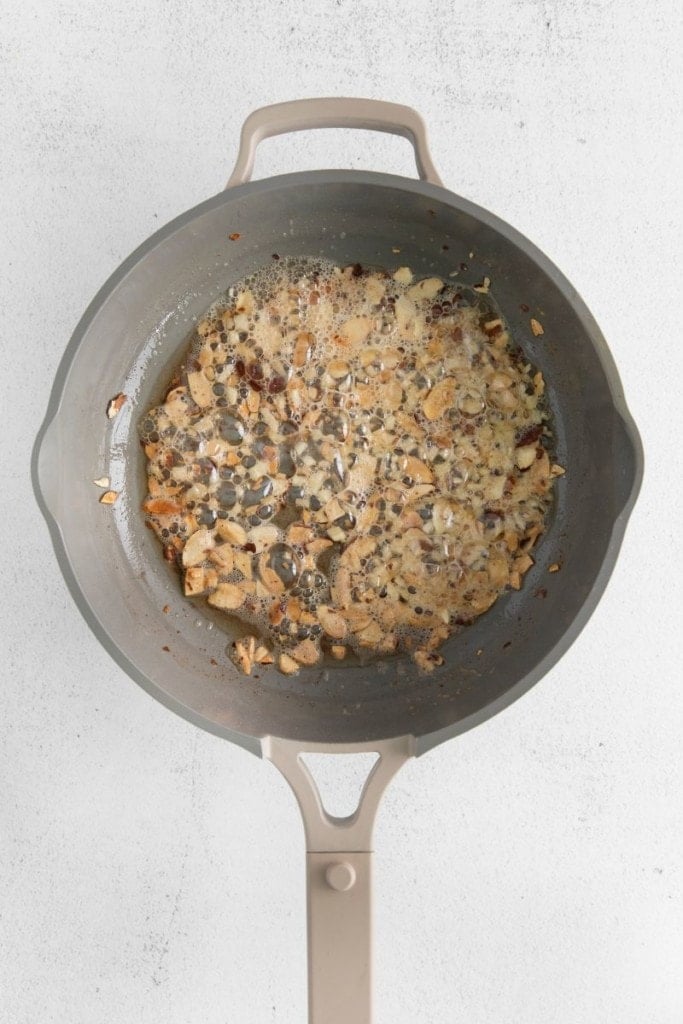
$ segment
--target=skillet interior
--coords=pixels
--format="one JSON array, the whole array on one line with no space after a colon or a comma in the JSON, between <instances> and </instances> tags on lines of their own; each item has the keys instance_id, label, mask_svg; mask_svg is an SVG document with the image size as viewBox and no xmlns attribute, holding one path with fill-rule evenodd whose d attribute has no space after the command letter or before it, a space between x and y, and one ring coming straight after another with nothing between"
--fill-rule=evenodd
<instances>
[{"instance_id":1,"label":"skillet interior","mask_svg":"<svg viewBox=\"0 0 683 1024\"><path fill-rule=\"evenodd\" d=\"M490 214L435 186L380 174L331 171L282 176L223 192L159 231L123 264L94 300L76 330L60 368L46 418L34 452L34 480L68 584L91 627L126 671L159 699L194 722L256 750L262 734L322 742L355 742L408 733L422 737L420 749L478 723L515 699L545 673L571 643L590 614L609 577L641 477L640 441L624 404L616 371L599 330L571 286L530 243ZM429 676L417 676L409 659L394 658L367 668L345 665L311 669L289 679L266 669L258 679L243 679L224 656L230 629L181 595L176 574L162 562L157 541L143 525L139 508L144 492L143 459L136 432L139 415L157 396L179 358L194 320L231 284L275 253L282 255L323 255L342 264L357 261L393 269L406 263L418 274L448 275L466 263L458 278L471 285L489 275L494 296L529 358L544 372L556 433L556 457L568 471L557 483L555 512L521 591L501 597L492 610L445 645L446 664ZM99 506L92 480L106 474L122 495L114 508ZM128 394L127 404L112 423L105 418L106 403L118 390ZM546 334L535 339L528 326L531 314L543 321ZM547 573L551 562L562 564L560 573Z\"/></svg>"}]
</instances>

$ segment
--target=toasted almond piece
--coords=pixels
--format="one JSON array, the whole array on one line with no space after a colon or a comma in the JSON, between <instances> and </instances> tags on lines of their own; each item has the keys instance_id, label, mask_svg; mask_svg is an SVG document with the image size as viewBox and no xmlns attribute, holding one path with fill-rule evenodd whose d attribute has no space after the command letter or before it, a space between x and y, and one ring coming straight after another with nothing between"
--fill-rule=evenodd
<instances>
[{"instance_id":1,"label":"toasted almond piece","mask_svg":"<svg viewBox=\"0 0 683 1024\"><path fill-rule=\"evenodd\" d=\"M544 335L544 329L541 323L535 318L530 318L530 325L533 335L538 337Z\"/></svg>"},{"instance_id":2,"label":"toasted almond piece","mask_svg":"<svg viewBox=\"0 0 683 1024\"><path fill-rule=\"evenodd\" d=\"M405 457L404 462L403 469L407 476L420 483L433 483L434 477L433 473L429 467L422 461L416 457L410 455Z\"/></svg>"},{"instance_id":3,"label":"toasted almond piece","mask_svg":"<svg viewBox=\"0 0 683 1024\"><path fill-rule=\"evenodd\" d=\"M422 650L417 650L412 654L413 659L420 669L425 672L431 673L436 667L444 664L444 658L440 655Z\"/></svg>"},{"instance_id":4,"label":"toasted almond piece","mask_svg":"<svg viewBox=\"0 0 683 1024\"><path fill-rule=\"evenodd\" d=\"M446 346L443 337L439 336L430 340L426 347L426 350L429 356L434 360L440 360L444 355Z\"/></svg>"},{"instance_id":5,"label":"toasted almond piece","mask_svg":"<svg viewBox=\"0 0 683 1024\"><path fill-rule=\"evenodd\" d=\"M119 492L112 490L107 490L101 495L99 499L99 503L106 505L113 505L117 500L119 496Z\"/></svg>"},{"instance_id":6,"label":"toasted almond piece","mask_svg":"<svg viewBox=\"0 0 683 1024\"><path fill-rule=\"evenodd\" d=\"M510 388L503 388L492 393L491 397L496 406L503 411L511 411L518 407L519 402L518 398Z\"/></svg>"},{"instance_id":7,"label":"toasted almond piece","mask_svg":"<svg viewBox=\"0 0 683 1024\"><path fill-rule=\"evenodd\" d=\"M292 597L287 602L285 609L285 615L294 622L300 622L303 611L302 605L298 598Z\"/></svg>"},{"instance_id":8,"label":"toasted almond piece","mask_svg":"<svg viewBox=\"0 0 683 1024\"><path fill-rule=\"evenodd\" d=\"M484 323L483 328L486 333L491 333L495 331L499 328L503 326L503 322L500 318L496 318L491 320Z\"/></svg>"},{"instance_id":9,"label":"toasted almond piece","mask_svg":"<svg viewBox=\"0 0 683 1024\"><path fill-rule=\"evenodd\" d=\"M186 570L184 578L184 592L186 596L197 596L215 588L218 583L218 577L216 571L212 569L207 569L200 565L190 567Z\"/></svg>"},{"instance_id":10,"label":"toasted almond piece","mask_svg":"<svg viewBox=\"0 0 683 1024\"><path fill-rule=\"evenodd\" d=\"M127 399L126 395L122 393L118 393L107 403L106 414L109 419L113 419L117 416Z\"/></svg>"},{"instance_id":11,"label":"toasted almond piece","mask_svg":"<svg viewBox=\"0 0 683 1024\"><path fill-rule=\"evenodd\" d=\"M483 294L489 294L490 286L491 282L489 277L484 277L482 283L474 286L473 289L476 292Z\"/></svg>"},{"instance_id":12,"label":"toasted almond piece","mask_svg":"<svg viewBox=\"0 0 683 1024\"><path fill-rule=\"evenodd\" d=\"M292 675L298 673L300 667L298 662L287 653L282 652L279 656L278 661L278 667L281 672L286 675Z\"/></svg>"},{"instance_id":13,"label":"toasted almond piece","mask_svg":"<svg viewBox=\"0 0 683 1024\"><path fill-rule=\"evenodd\" d=\"M238 313L242 313L248 316L254 312L255 306L254 294L248 289L246 289L238 294L235 300L235 308Z\"/></svg>"},{"instance_id":14,"label":"toasted almond piece","mask_svg":"<svg viewBox=\"0 0 683 1024\"><path fill-rule=\"evenodd\" d=\"M423 440L425 436L425 430L417 423L413 417L401 411L396 411L396 422L405 432L414 438L419 441Z\"/></svg>"},{"instance_id":15,"label":"toasted almond piece","mask_svg":"<svg viewBox=\"0 0 683 1024\"><path fill-rule=\"evenodd\" d=\"M367 628L373 620L373 616L365 609L357 605L352 605L344 611L343 615L347 622L352 633L357 633Z\"/></svg>"},{"instance_id":16,"label":"toasted almond piece","mask_svg":"<svg viewBox=\"0 0 683 1024\"><path fill-rule=\"evenodd\" d=\"M352 571L358 572L361 568L361 559L365 558L371 554L376 548L376 542L374 538L369 536L360 537L353 541L342 553L339 560L340 567L347 567Z\"/></svg>"},{"instance_id":17,"label":"toasted almond piece","mask_svg":"<svg viewBox=\"0 0 683 1024\"><path fill-rule=\"evenodd\" d=\"M305 665L312 665L316 663L320 660L320 653L313 641L306 638L289 651L290 655L300 664Z\"/></svg>"},{"instance_id":18,"label":"toasted almond piece","mask_svg":"<svg viewBox=\"0 0 683 1024\"><path fill-rule=\"evenodd\" d=\"M351 579L349 569L340 564L330 588L332 599L337 606L343 609L348 607L351 602Z\"/></svg>"},{"instance_id":19,"label":"toasted almond piece","mask_svg":"<svg viewBox=\"0 0 683 1024\"><path fill-rule=\"evenodd\" d=\"M331 522L344 515L344 509L335 494L325 504L321 510L328 522Z\"/></svg>"},{"instance_id":20,"label":"toasted almond piece","mask_svg":"<svg viewBox=\"0 0 683 1024\"><path fill-rule=\"evenodd\" d=\"M351 369L347 361L340 360L333 360L328 363L326 368L331 377L336 380L340 380L349 375Z\"/></svg>"},{"instance_id":21,"label":"toasted almond piece","mask_svg":"<svg viewBox=\"0 0 683 1024\"><path fill-rule=\"evenodd\" d=\"M212 405L213 396L211 384L202 370L188 373L188 384L191 395L196 404L202 408L208 407Z\"/></svg>"},{"instance_id":22,"label":"toasted almond piece","mask_svg":"<svg viewBox=\"0 0 683 1024\"><path fill-rule=\"evenodd\" d=\"M384 368L388 370L395 369L405 356L395 348L387 348L382 350L381 355L381 360Z\"/></svg>"},{"instance_id":23,"label":"toasted almond piece","mask_svg":"<svg viewBox=\"0 0 683 1024\"><path fill-rule=\"evenodd\" d=\"M422 524L422 520L418 512L413 509L406 509L400 516L401 527L405 529L414 528L419 528Z\"/></svg>"},{"instance_id":24,"label":"toasted almond piece","mask_svg":"<svg viewBox=\"0 0 683 1024\"><path fill-rule=\"evenodd\" d=\"M560 567L559 563L552 563L552 564L548 566L548 572L551 573L555 573L559 571Z\"/></svg>"},{"instance_id":25,"label":"toasted almond piece","mask_svg":"<svg viewBox=\"0 0 683 1024\"><path fill-rule=\"evenodd\" d=\"M457 381L453 378L446 377L432 388L425 401L422 410L425 418L431 422L443 416L445 412L452 408L457 387Z\"/></svg>"},{"instance_id":26,"label":"toasted almond piece","mask_svg":"<svg viewBox=\"0 0 683 1024\"><path fill-rule=\"evenodd\" d=\"M534 375L533 380L535 394L540 396L544 393L545 389L545 382L541 371L539 371Z\"/></svg>"},{"instance_id":27,"label":"toasted almond piece","mask_svg":"<svg viewBox=\"0 0 683 1024\"><path fill-rule=\"evenodd\" d=\"M430 300L434 298L444 287L444 283L442 279L435 277L431 277L419 281L407 289L406 296L413 301Z\"/></svg>"},{"instance_id":28,"label":"toasted almond piece","mask_svg":"<svg viewBox=\"0 0 683 1024\"><path fill-rule=\"evenodd\" d=\"M285 589L283 582L276 572L268 564L269 555L267 550L262 552L259 558L258 569L261 580L269 593L276 596L283 594Z\"/></svg>"},{"instance_id":29,"label":"toasted almond piece","mask_svg":"<svg viewBox=\"0 0 683 1024\"><path fill-rule=\"evenodd\" d=\"M550 473L551 477L558 477L564 475L566 471L564 467L563 467L558 464L554 464L551 466Z\"/></svg>"},{"instance_id":30,"label":"toasted almond piece","mask_svg":"<svg viewBox=\"0 0 683 1024\"><path fill-rule=\"evenodd\" d=\"M501 371L496 371L487 382L490 390L497 391L509 388L513 381L509 375Z\"/></svg>"},{"instance_id":31,"label":"toasted almond piece","mask_svg":"<svg viewBox=\"0 0 683 1024\"><path fill-rule=\"evenodd\" d=\"M249 541L255 545L256 553L259 554L277 542L280 533L274 524L264 524L250 529L248 536Z\"/></svg>"},{"instance_id":32,"label":"toasted almond piece","mask_svg":"<svg viewBox=\"0 0 683 1024\"><path fill-rule=\"evenodd\" d=\"M229 583L220 583L216 589L208 598L208 603L217 608L228 610L234 610L241 607L244 602L246 595L245 589L241 585Z\"/></svg>"},{"instance_id":33,"label":"toasted almond piece","mask_svg":"<svg viewBox=\"0 0 683 1024\"><path fill-rule=\"evenodd\" d=\"M273 654L263 644L256 647L254 655L254 660L256 663L266 665L273 664L274 660Z\"/></svg>"},{"instance_id":34,"label":"toasted almond piece","mask_svg":"<svg viewBox=\"0 0 683 1024\"><path fill-rule=\"evenodd\" d=\"M372 408L376 401L377 394L374 388L361 383L357 383L354 390L357 398L359 407L364 410Z\"/></svg>"},{"instance_id":35,"label":"toasted almond piece","mask_svg":"<svg viewBox=\"0 0 683 1024\"><path fill-rule=\"evenodd\" d=\"M254 415L259 412L260 402L260 396L258 392L252 389L250 389L247 395L246 402L247 408L250 414Z\"/></svg>"},{"instance_id":36,"label":"toasted almond piece","mask_svg":"<svg viewBox=\"0 0 683 1024\"><path fill-rule=\"evenodd\" d=\"M253 658L249 641L254 638L246 638L235 641L233 649L235 662L238 666L246 675L250 675L253 665Z\"/></svg>"},{"instance_id":37,"label":"toasted almond piece","mask_svg":"<svg viewBox=\"0 0 683 1024\"><path fill-rule=\"evenodd\" d=\"M293 351L292 362L295 367L303 367L308 361L310 357L314 340L314 335L309 332L301 332L297 335Z\"/></svg>"},{"instance_id":38,"label":"toasted almond piece","mask_svg":"<svg viewBox=\"0 0 683 1024\"><path fill-rule=\"evenodd\" d=\"M374 305L377 305L385 294L386 289L385 280L377 275L372 275L364 278L364 289L367 300Z\"/></svg>"},{"instance_id":39,"label":"toasted almond piece","mask_svg":"<svg viewBox=\"0 0 683 1024\"><path fill-rule=\"evenodd\" d=\"M101 488L109 488L110 484L110 479L107 475L94 480L93 483L97 486ZM150 482L151 480L154 478L150 478Z\"/></svg>"},{"instance_id":40,"label":"toasted almond piece","mask_svg":"<svg viewBox=\"0 0 683 1024\"><path fill-rule=\"evenodd\" d=\"M338 337L342 346L354 348L360 345L367 337L371 329L371 321L369 317L365 316L357 316L351 318L344 323L341 328Z\"/></svg>"},{"instance_id":41,"label":"toasted almond piece","mask_svg":"<svg viewBox=\"0 0 683 1024\"><path fill-rule=\"evenodd\" d=\"M395 411L399 409L403 400L403 389L400 383L396 379L388 382L381 392L381 401L384 408L391 411Z\"/></svg>"},{"instance_id":42,"label":"toasted almond piece","mask_svg":"<svg viewBox=\"0 0 683 1024\"><path fill-rule=\"evenodd\" d=\"M209 551L208 556L210 561L217 566L222 573L227 574L233 571L235 565L234 552L232 545L228 543L224 543L215 547Z\"/></svg>"},{"instance_id":43,"label":"toasted almond piece","mask_svg":"<svg viewBox=\"0 0 683 1024\"><path fill-rule=\"evenodd\" d=\"M252 567L252 552L236 549L234 552L234 569L242 573L246 580L251 580L253 576Z\"/></svg>"},{"instance_id":44,"label":"toasted almond piece","mask_svg":"<svg viewBox=\"0 0 683 1024\"><path fill-rule=\"evenodd\" d=\"M306 545L306 549L307 553L313 556L317 556L332 546L333 542L328 538L324 537L320 537L312 541Z\"/></svg>"},{"instance_id":45,"label":"toasted almond piece","mask_svg":"<svg viewBox=\"0 0 683 1024\"><path fill-rule=\"evenodd\" d=\"M337 639L343 639L347 631L347 626L345 618L337 612L325 605L320 605L317 609L317 616L326 634L332 638Z\"/></svg>"},{"instance_id":46,"label":"toasted almond piece","mask_svg":"<svg viewBox=\"0 0 683 1024\"><path fill-rule=\"evenodd\" d=\"M380 653L390 653L396 649L398 641L394 633L385 634L377 647L377 651Z\"/></svg>"},{"instance_id":47,"label":"toasted almond piece","mask_svg":"<svg viewBox=\"0 0 683 1024\"><path fill-rule=\"evenodd\" d=\"M519 548L519 536L512 530L506 530L504 533L504 538L507 549L510 553L514 553Z\"/></svg>"},{"instance_id":48,"label":"toasted almond piece","mask_svg":"<svg viewBox=\"0 0 683 1024\"><path fill-rule=\"evenodd\" d=\"M532 466L536 460L537 454L537 448L535 444L531 446L528 446L517 448L515 454L515 461L518 468L522 470L525 470Z\"/></svg>"},{"instance_id":49,"label":"toasted almond piece","mask_svg":"<svg viewBox=\"0 0 683 1024\"><path fill-rule=\"evenodd\" d=\"M383 637L382 629L377 622L373 620L368 626L356 634L359 644L364 647L373 647L380 643Z\"/></svg>"},{"instance_id":50,"label":"toasted almond piece","mask_svg":"<svg viewBox=\"0 0 683 1024\"><path fill-rule=\"evenodd\" d=\"M522 575L534 564L533 559L526 553L525 553L515 558L513 565L513 568Z\"/></svg>"},{"instance_id":51,"label":"toasted almond piece","mask_svg":"<svg viewBox=\"0 0 683 1024\"><path fill-rule=\"evenodd\" d=\"M221 538L233 544L242 545L247 542L247 534L243 527L238 523L231 520L223 519L218 519L216 525L216 531Z\"/></svg>"},{"instance_id":52,"label":"toasted almond piece","mask_svg":"<svg viewBox=\"0 0 683 1024\"><path fill-rule=\"evenodd\" d=\"M297 522L291 524L287 529L286 536L287 544L305 545L314 539L315 535L314 531L309 527Z\"/></svg>"},{"instance_id":53,"label":"toasted almond piece","mask_svg":"<svg viewBox=\"0 0 683 1024\"><path fill-rule=\"evenodd\" d=\"M197 565L206 559L208 553L215 545L215 539L213 533L205 528L200 528L189 537L183 549L182 556L182 562L184 566L188 567Z\"/></svg>"},{"instance_id":54,"label":"toasted almond piece","mask_svg":"<svg viewBox=\"0 0 683 1024\"><path fill-rule=\"evenodd\" d=\"M518 590L521 588L521 577L520 573L516 570L512 570L510 573L509 584L513 589Z\"/></svg>"},{"instance_id":55,"label":"toasted almond piece","mask_svg":"<svg viewBox=\"0 0 683 1024\"><path fill-rule=\"evenodd\" d=\"M487 571L491 582L493 586L500 588L504 587L508 583L509 573L507 560L503 554L495 555L492 553L489 558L487 564Z\"/></svg>"},{"instance_id":56,"label":"toasted almond piece","mask_svg":"<svg viewBox=\"0 0 683 1024\"><path fill-rule=\"evenodd\" d=\"M285 616L283 604L279 599L275 599L271 605L268 614L269 622L273 625L279 625Z\"/></svg>"},{"instance_id":57,"label":"toasted almond piece","mask_svg":"<svg viewBox=\"0 0 683 1024\"><path fill-rule=\"evenodd\" d=\"M343 543L346 539L346 533L341 527L334 524L328 528L326 532L328 537L335 543Z\"/></svg>"},{"instance_id":58,"label":"toasted almond piece","mask_svg":"<svg viewBox=\"0 0 683 1024\"><path fill-rule=\"evenodd\" d=\"M330 652L333 658L337 660L343 660L345 657L347 652L347 648L342 645L331 645Z\"/></svg>"},{"instance_id":59,"label":"toasted almond piece","mask_svg":"<svg viewBox=\"0 0 683 1024\"><path fill-rule=\"evenodd\" d=\"M409 267L400 267L393 273L393 280L402 285L409 285L413 279L413 274Z\"/></svg>"},{"instance_id":60,"label":"toasted almond piece","mask_svg":"<svg viewBox=\"0 0 683 1024\"><path fill-rule=\"evenodd\" d=\"M173 425L177 427L183 427L188 425L190 419L188 407L186 400L187 390L185 387L176 387L169 392L164 403L164 411Z\"/></svg>"}]
</instances>

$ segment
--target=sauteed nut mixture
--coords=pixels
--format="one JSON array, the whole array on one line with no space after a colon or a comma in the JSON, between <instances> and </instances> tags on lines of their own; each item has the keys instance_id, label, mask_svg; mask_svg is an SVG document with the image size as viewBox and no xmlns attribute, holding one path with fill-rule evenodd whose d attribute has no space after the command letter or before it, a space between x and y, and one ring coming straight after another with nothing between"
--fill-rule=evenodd
<instances>
[{"instance_id":1,"label":"sauteed nut mixture","mask_svg":"<svg viewBox=\"0 0 683 1024\"><path fill-rule=\"evenodd\" d=\"M236 286L199 324L185 362L171 382L163 402L146 413L140 426L148 470L147 522L161 540L165 559L179 566L186 596L200 599L249 625L249 634L233 645L233 660L243 672L274 663L284 675L319 662L324 653L342 660L350 650L368 658L407 650L425 672L444 661L437 650L450 634L485 612L505 589L520 589L550 505L553 478L564 471L549 458L550 433L542 375L526 363L488 297L488 280L478 293L435 277L417 280L406 266L393 273L285 259Z\"/></svg>"}]
</instances>

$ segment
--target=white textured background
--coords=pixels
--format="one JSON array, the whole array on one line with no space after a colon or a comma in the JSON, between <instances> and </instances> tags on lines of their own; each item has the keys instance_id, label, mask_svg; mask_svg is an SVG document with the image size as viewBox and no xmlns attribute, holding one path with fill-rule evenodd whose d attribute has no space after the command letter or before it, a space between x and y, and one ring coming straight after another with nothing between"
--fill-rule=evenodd
<instances>
[{"instance_id":1,"label":"white textured background","mask_svg":"<svg viewBox=\"0 0 683 1024\"><path fill-rule=\"evenodd\" d=\"M88 632L63 585L29 486L29 452L61 353L85 305L117 264L156 227L220 189L234 160L240 122L253 107L316 93L364 95L413 104L427 119L435 161L447 185L503 216L540 245L581 291L611 344L648 457L646 482L616 571L597 613L569 653L544 681L506 713L406 768L387 794L377 828L377 1021L382 1024L676 1024L683 1021L681 518L681 67L683 23L680 0L644 4L594 0L290 2L11 2L4 2L0 34L2 398L0 497L3 527L0 842L0 1019L3 1024L293 1024L305 1019L305 954L302 834L293 800L274 768L172 716L124 676ZM331 165L414 173L408 145L388 137L326 132L266 142L258 156L257 174Z\"/></svg>"}]
</instances>

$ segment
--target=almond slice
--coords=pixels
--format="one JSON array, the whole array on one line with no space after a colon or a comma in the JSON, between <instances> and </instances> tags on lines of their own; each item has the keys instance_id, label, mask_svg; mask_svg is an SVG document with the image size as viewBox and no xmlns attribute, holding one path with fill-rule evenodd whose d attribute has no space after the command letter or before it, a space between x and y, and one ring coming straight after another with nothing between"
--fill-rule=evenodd
<instances>
[{"instance_id":1,"label":"almond slice","mask_svg":"<svg viewBox=\"0 0 683 1024\"><path fill-rule=\"evenodd\" d=\"M213 533L205 528L200 528L189 537L183 549L182 556L182 562L184 566L189 567L197 565L206 559L208 553L215 545L215 539Z\"/></svg>"},{"instance_id":2,"label":"almond slice","mask_svg":"<svg viewBox=\"0 0 683 1024\"><path fill-rule=\"evenodd\" d=\"M453 407L455 395L457 387L457 381L453 378L447 377L434 386L427 396L422 409L425 418L431 422L443 416L449 409Z\"/></svg>"}]
</instances>

